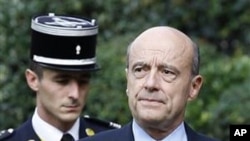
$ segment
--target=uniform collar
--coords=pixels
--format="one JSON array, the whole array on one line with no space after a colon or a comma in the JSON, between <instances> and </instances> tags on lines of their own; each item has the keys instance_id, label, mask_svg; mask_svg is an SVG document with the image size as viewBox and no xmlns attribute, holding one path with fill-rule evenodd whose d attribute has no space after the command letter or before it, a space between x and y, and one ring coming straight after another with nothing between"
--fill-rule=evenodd
<instances>
[{"instance_id":1,"label":"uniform collar","mask_svg":"<svg viewBox=\"0 0 250 141\"><path fill-rule=\"evenodd\" d=\"M184 125L184 122L182 122L174 131L162 140L160 141L187 141L187 137ZM154 139L150 136L137 124L135 120L133 120L132 127L132 129L134 136L135 141L142 141L140 140L147 141L155 141L155 139Z\"/></svg>"},{"instance_id":2,"label":"uniform collar","mask_svg":"<svg viewBox=\"0 0 250 141\"><path fill-rule=\"evenodd\" d=\"M39 137L42 141L60 141L61 138L63 134L64 133L55 127L46 122L38 115L37 108L36 109L32 118L32 125L34 129L34 130ZM70 130L67 131L67 133L70 133L72 135L75 140L79 139L79 133L80 119L78 118Z\"/></svg>"}]
</instances>

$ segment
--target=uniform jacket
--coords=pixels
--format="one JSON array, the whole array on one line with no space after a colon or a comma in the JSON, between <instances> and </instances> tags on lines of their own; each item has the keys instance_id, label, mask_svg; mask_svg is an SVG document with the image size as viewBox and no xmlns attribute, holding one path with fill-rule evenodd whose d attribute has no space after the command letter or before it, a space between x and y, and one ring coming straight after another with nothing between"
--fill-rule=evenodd
<instances>
[{"instance_id":1,"label":"uniform jacket","mask_svg":"<svg viewBox=\"0 0 250 141\"><path fill-rule=\"evenodd\" d=\"M24 123L18 128L12 132L8 132L8 130L0 132L0 141L41 141L35 132L32 126L31 118ZM86 117L83 117L79 119L81 120L80 121L79 138L82 138L93 135L93 134L106 130L112 129L119 128L119 125L111 122L102 121L98 119Z\"/></svg>"},{"instance_id":2,"label":"uniform jacket","mask_svg":"<svg viewBox=\"0 0 250 141\"><path fill-rule=\"evenodd\" d=\"M87 138L82 139L79 141L134 141L134 139L132 129L132 123L130 123L120 128L121 129L107 131L97 134L94 136ZM185 128L187 135L187 141L218 141L216 140L211 138L203 135L199 133L198 133L193 130L185 123Z\"/></svg>"}]
</instances>

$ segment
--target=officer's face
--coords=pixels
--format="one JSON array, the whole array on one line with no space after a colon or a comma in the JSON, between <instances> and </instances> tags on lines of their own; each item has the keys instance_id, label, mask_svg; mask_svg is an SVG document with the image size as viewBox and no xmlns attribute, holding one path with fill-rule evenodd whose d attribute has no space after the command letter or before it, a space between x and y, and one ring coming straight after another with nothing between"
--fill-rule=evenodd
<instances>
[{"instance_id":1,"label":"officer's face","mask_svg":"<svg viewBox=\"0 0 250 141\"><path fill-rule=\"evenodd\" d=\"M48 69L44 69L42 78L39 80L37 76L32 71L28 70L26 71L26 75L29 85L33 90L37 92L37 106L39 115L46 121L53 125L58 126L63 123L66 122L70 123L75 121L80 114L85 103L86 98L89 88L90 74L83 72L75 72L57 71Z\"/></svg>"}]
</instances>

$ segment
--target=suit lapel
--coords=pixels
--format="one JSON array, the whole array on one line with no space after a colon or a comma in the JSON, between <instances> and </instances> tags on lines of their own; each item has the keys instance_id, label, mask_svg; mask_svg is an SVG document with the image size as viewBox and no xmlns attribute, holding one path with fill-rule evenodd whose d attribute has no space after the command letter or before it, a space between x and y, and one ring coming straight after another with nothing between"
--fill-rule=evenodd
<instances>
[{"instance_id":1,"label":"suit lapel","mask_svg":"<svg viewBox=\"0 0 250 141\"><path fill-rule=\"evenodd\" d=\"M188 126L188 124L184 122L184 124L187 136L187 141L196 141L200 140L198 135L197 134L192 128Z\"/></svg>"},{"instance_id":2,"label":"suit lapel","mask_svg":"<svg viewBox=\"0 0 250 141\"><path fill-rule=\"evenodd\" d=\"M125 126L120 129L118 133L119 141L134 141L134 137L132 129L132 122L129 123L125 125Z\"/></svg>"}]
</instances>

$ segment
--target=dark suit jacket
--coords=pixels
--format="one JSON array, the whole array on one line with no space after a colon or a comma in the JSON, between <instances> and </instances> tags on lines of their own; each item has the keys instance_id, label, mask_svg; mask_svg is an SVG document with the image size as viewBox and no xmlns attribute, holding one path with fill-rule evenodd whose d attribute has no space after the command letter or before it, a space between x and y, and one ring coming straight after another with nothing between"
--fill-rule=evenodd
<instances>
[{"instance_id":1,"label":"dark suit jacket","mask_svg":"<svg viewBox=\"0 0 250 141\"><path fill-rule=\"evenodd\" d=\"M32 126L31 118L24 123L12 133L8 134L6 132L5 136L3 133L2 137L0 134L0 141L30 141L28 140L36 141L40 141L39 137L37 135L34 130ZM82 117L81 119L80 117L80 125L79 134L79 138L83 138L89 136L87 132L86 131L87 128L90 129L96 133L106 130L118 128L114 126L111 126L115 124L108 122L104 121L93 118L86 117Z\"/></svg>"},{"instance_id":2,"label":"dark suit jacket","mask_svg":"<svg viewBox=\"0 0 250 141\"><path fill-rule=\"evenodd\" d=\"M132 123L130 123L119 129L111 130L96 134L97 135L86 138L79 140L82 141L134 141L134 139L132 131ZM187 140L190 141L218 141L216 140L211 138L203 135L199 133L198 133L193 130L185 123L185 128L187 135Z\"/></svg>"}]
</instances>

